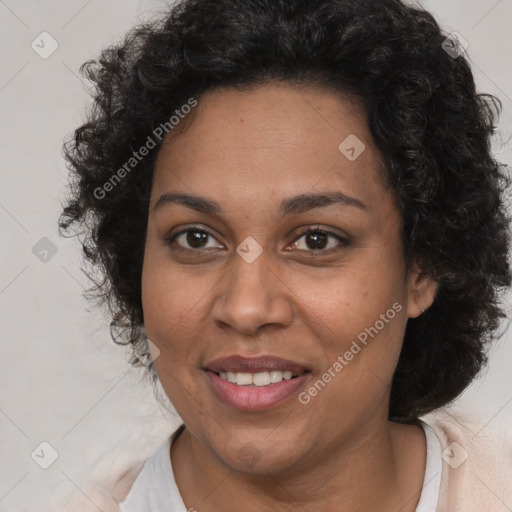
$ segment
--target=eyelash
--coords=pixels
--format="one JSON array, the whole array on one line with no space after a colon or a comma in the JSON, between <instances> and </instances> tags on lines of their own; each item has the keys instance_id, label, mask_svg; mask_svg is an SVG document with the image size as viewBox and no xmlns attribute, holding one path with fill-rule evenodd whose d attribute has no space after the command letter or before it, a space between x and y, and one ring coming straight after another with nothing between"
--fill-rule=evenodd
<instances>
[{"instance_id":1,"label":"eyelash","mask_svg":"<svg viewBox=\"0 0 512 512\"><path fill-rule=\"evenodd\" d=\"M350 240L339 235L331 231L320 228L308 228L308 229L300 233L292 243L296 243L301 238L309 234L316 234L318 233L329 236L336 239L340 243L341 247L328 249L328 250L323 249L311 250L308 251L300 250L302 252L317 253L321 253L324 255L337 253L350 245ZM166 245L172 245L178 236L191 232L203 233L216 240L215 236L207 229L199 226L192 226L175 234L165 239ZM189 252L198 252L202 249L195 249L178 246L176 249Z\"/></svg>"}]
</instances>

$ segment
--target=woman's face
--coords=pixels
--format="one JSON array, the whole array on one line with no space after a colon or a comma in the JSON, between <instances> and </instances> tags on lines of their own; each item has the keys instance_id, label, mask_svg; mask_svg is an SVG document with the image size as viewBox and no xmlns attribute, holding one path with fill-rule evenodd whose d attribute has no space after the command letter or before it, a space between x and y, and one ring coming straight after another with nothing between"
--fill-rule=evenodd
<instances>
[{"instance_id":1,"label":"woman's face","mask_svg":"<svg viewBox=\"0 0 512 512\"><path fill-rule=\"evenodd\" d=\"M370 136L362 110L356 103L327 91L278 84L243 92L227 89L214 91L201 96L188 129L165 142L157 158L152 191L142 280L144 317L147 336L161 351L154 364L163 387L193 437L211 457L230 468L248 472L274 472L311 463L336 447L377 432L387 420L390 386L401 348L407 318L416 316L431 303L423 298L422 277L413 269L406 275L401 239L401 216L383 182L378 152ZM294 362L295 379L279 372L289 367L271 356ZM256 363L249 361L214 362L229 356L258 359ZM231 383L215 373L232 369Z\"/></svg>"}]
</instances>

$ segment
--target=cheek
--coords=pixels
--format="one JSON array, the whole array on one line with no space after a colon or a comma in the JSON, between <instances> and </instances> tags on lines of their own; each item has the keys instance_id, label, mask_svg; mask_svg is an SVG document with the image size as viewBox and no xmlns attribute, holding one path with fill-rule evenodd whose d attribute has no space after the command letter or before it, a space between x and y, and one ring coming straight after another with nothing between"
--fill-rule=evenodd
<instances>
[{"instance_id":1,"label":"cheek","mask_svg":"<svg viewBox=\"0 0 512 512\"><path fill-rule=\"evenodd\" d=\"M363 389L369 390L372 384L390 383L399 357L407 319L406 310L406 284L402 276L403 272L399 258L391 259L386 258L384 253L376 251L370 251L363 257L355 259L328 278L316 279L295 279L293 289L302 304L299 314L303 317L311 330L314 339L323 340L320 346L324 353L322 358L325 369L331 368L334 373L344 377L335 379L340 386L346 387L356 393ZM339 364L332 369L337 360Z\"/></svg>"},{"instance_id":2,"label":"cheek","mask_svg":"<svg viewBox=\"0 0 512 512\"><path fill-rule=\"evenodd\" d=\"M307 322L312 329L312 337L322 342L316 345L317 355L322 351L322 367L320 373L300 398L302 404L311 404L327 423L338 424L349 424L376 410L386 406L388 394L400 352L407 318L405 306L400 296L389 283L381 282L382 288L377 290L375 281L364 282L371 285L371 289L365 292L359 284L341 280L334 282L325 292L318 286L314 289L315 300L308 304Z\"/></svg>"},{"instance_id":3,"label":"cheek","mask_svg":"<svg viewBox=\"0 0 512 512\"><path fill-rule=\"evenodd\" d=\"M180 353L192 346L187 340L197 339L197 333L200 329L201 321L199 317L201 300L209 288L204 281L193 279L185 272L171 265L167 259L160 256L149 247L146 253L142 275L142 302L145 326L147 335L162 351L161 355L166 356L166 351L176 359Z\"/></svg>"},{"instance_id":4,"label":"cheek","mask_svg":"<svg viewBox=\"0 0 512 512\"><path fill-rule=\"evenodd\" d=\"M401 269L395 269L375 259L367 258L362 258L355 263L351 262L347 267L338 269L329 276L324 276L320 279L295 276L293 286L294 294L299 297L305 311L309 311L312 318L316 317L324 324L326 331L334 334L339 333L341 339L354 338L366 328L371 326L397 302L401 305L401 309L405 309L406 295L406 284L400 277ZM392 324L403 324L403 315L398 315L400 321L390 321L386 330L396 330L397 326ZM396 311L392 310L390 314L394 320Z\"/></svg>"}]
</instances>

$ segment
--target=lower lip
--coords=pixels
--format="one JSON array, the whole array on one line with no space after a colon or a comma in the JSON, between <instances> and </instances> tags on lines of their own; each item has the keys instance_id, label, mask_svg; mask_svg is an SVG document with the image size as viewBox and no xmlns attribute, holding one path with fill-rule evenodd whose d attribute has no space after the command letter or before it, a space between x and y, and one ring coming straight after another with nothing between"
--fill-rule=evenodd
<instances>
[{"instance_id":1,"label":"lower lip","mask_svg":"<svg viewBox=\"0 0 512 512\"><path fill-rule=\"evenodd\" d=\"M211 371L206 371L209 378L210 385L223 402L241 411L260 411L268 409L282 402L288 398L296 391L305 384L309 377L309 372L295 378L260 387L252 387L240 386L227 381Z\"/></svg>"}]
</instances>

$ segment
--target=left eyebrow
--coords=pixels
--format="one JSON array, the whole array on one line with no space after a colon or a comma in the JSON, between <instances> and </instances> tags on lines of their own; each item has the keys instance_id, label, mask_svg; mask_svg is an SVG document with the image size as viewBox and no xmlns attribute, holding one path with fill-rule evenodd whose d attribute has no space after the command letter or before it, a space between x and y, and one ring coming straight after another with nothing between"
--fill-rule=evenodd
<instances>
[{"instance_id":1,"label":"left eyebrow","mask_svg":"<svg viewBox=\"0 0 512 512\"><path fill-rule=\"evenodd\" d=\"M367 210L366 205L358 199L339 192L325 192L323 193L314 193L302 194L283 200L281 204L279 210L283 216L305 212L315 208L325 207L332 204L340 203L344 205L353 206L363 210Z\"/></svg>"},{"instance_id":2,"label":"left eyebrow","mask_svg":"<svg viewBox=\"0 0 512 512\"><path fill-rule=\"evenodd\" d=\"M284 216L300 213L303 213L312 209L325 207L332 204L341 204L356 207L363 210L367 210L366 205L358 199L339 192L326 192L322 193L307 193L294 196L286 199L281 202L279 209L280 214ZM210 199L192 194L174 193L164 193L158 199L153 208L154 211L165 204L176 203L205 214L221 214L223 210L221 206L216 202Z\"/></svg>"}]
</instances>

